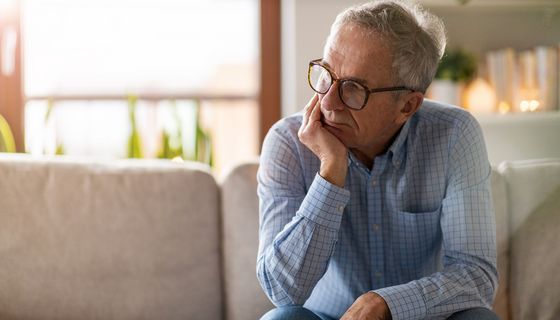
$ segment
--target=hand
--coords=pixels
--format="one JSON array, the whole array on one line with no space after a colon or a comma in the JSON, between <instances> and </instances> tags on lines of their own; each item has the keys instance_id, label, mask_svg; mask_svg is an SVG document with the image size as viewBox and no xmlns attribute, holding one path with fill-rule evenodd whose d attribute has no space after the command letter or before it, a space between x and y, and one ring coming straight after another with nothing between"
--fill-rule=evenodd
<instances>
[{"instance_id":1,"label":"hand","mask_svg":"<svg viewBox=\"0 0 560 320\"><path fill-rule=\"evenodd\" d=\"M347 147L336 137L326 129L321 121L321 114L319 97L316 93L305 108L303 118L302 124L298 132L298 136L301 142L315 154L321 160L321 166L319 174L325 179L330 182L341 187L344 186L347 170L348 163L347 154Z\"/></svg>"},{"instance_id":2,"label":"hand","mask_svg":"<svg viewBox=\"0 0 560 320\"><path fill-rule=\"evenodd\" d=\"M383 298L379 295L373 292L367 292L359 297L346 312L340 320L391 320L392 318L389 308L387 304Z\"/></svg>"}]
</instances>

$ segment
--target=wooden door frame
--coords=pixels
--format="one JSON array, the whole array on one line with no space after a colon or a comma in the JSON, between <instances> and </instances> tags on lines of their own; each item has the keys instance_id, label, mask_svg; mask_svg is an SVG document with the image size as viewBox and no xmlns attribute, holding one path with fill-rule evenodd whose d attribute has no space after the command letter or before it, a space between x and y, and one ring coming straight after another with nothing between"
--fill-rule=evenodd
<instances>
[{"instance_id":1,"label":"wooden door frame","mask_svg":"<svg viewBox=\"0 0 560 320\"><path fill-rule=\"evenodd\" d=\"M280 119L281 115L281 0L260 0L260 84L259 107L259 141L261 147L265 136L268 131L273 124Z\"/></svg>"},{"instance_id":2,"label":"wooden door frame","mask_svg":"<svg viewBox=\"0 0 560 320\"><path fill-rule=\"evenodd\" d=\"M23 113L24 107L22 62L21 27L20 1L13 1L10 7L5 9L0 12L0 45L3 43L7 28L13 28L16 35L16 40L14 56L14 69L12 73L6 76L0 69L0 114L5 117L11 128L16 145L17 152L24 152L24 120ZM5 58L2 52L0 52L0 64Z\"/></svg>"}]
</instances>

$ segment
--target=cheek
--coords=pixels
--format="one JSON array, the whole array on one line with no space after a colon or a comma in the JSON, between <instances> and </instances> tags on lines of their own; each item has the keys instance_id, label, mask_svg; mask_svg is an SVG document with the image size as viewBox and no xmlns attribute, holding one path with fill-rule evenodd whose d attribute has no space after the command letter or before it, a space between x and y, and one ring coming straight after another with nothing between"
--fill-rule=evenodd
<instances>
[{"instance_id":1,"label":"cheek","mask_svg":"<svg viewBox=\"0 0 560 320\"><path fill-rule=\"evenodd\" d=\"M375 127L377 119L373 115L366 113L356 114L356 113L352 115L355 126L354 126L356 134L358 134L359 138L363 138L368 135L370 135Z\"/></svg>"}]
</instances>

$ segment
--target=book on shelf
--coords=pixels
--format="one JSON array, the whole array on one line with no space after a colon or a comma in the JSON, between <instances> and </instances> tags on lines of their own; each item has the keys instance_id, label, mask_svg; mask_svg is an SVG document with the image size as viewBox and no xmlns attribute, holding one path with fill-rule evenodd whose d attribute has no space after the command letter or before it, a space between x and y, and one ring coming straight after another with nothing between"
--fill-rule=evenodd
<instances>
[{"instance_id":1,"label":"book on shelf","mask_svg":"<svg viewBox=\"0 0 560 320\"><path fill-rule=\"evenodd\" d=\"M537 65L537 81L540 94L541 106L541 111L551 111L557 109L558 105L558 95L557 91L558 87L558 49L553 47L548 47L540 46L535 48L536 61Z\"/></svg>"},{"instance_id":2,"label":"book on shelf","mask_svg":"<svg viewBox=\"0 0 560 320\"><path fill-rule=\"evenodd\" d=\"M560 99L560 45L555 47L539 46L532 49L518 52L511 48L492 51L487 53L486 60L489 81L494 88L498 104L507 104L507 109L514 112L521 111L551 111L559 109Z\"/></svg>"},{"instance_id":3,"label":"book on shelf","mask_svg":"<svg viewBox=\"0 0 560 320\"><path fill-rule=\"evenodd\" d=\"M518 81L517 79L516 64L516 52L510 48L505 48L505 49L493 51L487 54L487 60L488 76L490 84L494 87L497 103L500 104L506 103L511 109L515 104L515 98L516 92L515 88Z\"/></svg>"}]
</instances>

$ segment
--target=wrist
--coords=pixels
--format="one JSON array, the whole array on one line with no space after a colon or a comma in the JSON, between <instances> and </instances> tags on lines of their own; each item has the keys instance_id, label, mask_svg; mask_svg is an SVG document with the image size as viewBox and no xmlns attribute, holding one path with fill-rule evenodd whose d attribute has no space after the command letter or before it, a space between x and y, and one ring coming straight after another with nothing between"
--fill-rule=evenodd
<instances>
[{"instance_id":1,"label":"wrist","mask_svg":"<svg viewBox=\"0 0 560 320\"><path fill-rule=\"evenodd\" d=\"M372 293L375 301L376 301L375 304L381 307L383 315L383 319L390 320L392 320L392 315L389 307L387 303L384 298L380 295L374 292L369 292Z\"/></svg>"},{"instance_id":2,"label":"wrist","mask_svg":"<svg viewBox=\"0 0 560 320\"><path fill-rule=\"evenodd\" d=\"M346 157L344 160L334 161L322 161L319 173L320 176L329 182L339 187L343 188L345 184L346 174L347 174L348 166Z\"/></svg>"}]
</instances>

